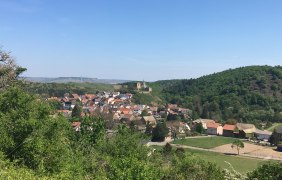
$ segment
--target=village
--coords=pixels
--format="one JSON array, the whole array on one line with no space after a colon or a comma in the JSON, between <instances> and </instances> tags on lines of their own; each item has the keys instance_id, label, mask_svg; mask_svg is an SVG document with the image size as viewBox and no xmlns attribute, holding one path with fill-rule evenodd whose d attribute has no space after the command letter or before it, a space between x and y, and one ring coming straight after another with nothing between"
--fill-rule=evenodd
<instances>
[{"instance_id":1,"label":"village","mask_svg":"<svg viewBox=\"0 0 282 180\"><path fill-rule=\"evenodd\" d=\"M150 134L158 122L164 122L169 130L169 132L164 141L171 141L175 139L185 138L190 136L209 135L247 139L251 141L270 146L272 144L268 142L272 132L256 128L254 124L239 123L231 124L223 124L211 119L191 119L192 110L180 107L176 104L167 104L163 106L151 106L144 104L135 104L132 102L133 94L129 93L122 93L118 91L108 92L103 91L95 94L70 94L66 93L63 97L51 97L46 100L51 101L56 101L61 104L60 108L55 111L56 115L61 114L68 118L71 118L73 109L77 106L81 107L80 117L89 116L103 115L107 121L106 127L108 132L114 132L115 128L120 124L123 124L140 132L145 133L145 132ZM138 91L143 90L151 93L152 89L142 82L138 82L135 86ZM75 131L80 131L81 122L77 119L71 123ZM282 137L282 127L277 132L280 138Z\"/></svg>"}]
</instances>

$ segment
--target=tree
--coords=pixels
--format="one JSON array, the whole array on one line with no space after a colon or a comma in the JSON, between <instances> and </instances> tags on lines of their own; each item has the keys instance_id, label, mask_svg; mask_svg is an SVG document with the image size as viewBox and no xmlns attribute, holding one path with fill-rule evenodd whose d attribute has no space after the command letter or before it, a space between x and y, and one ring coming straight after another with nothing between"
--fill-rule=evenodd
<instances>
[{"instance_id":1,"label":"tree","mask_svg":"<svg viewBox=\"0 0 282 180\"><path fill-rule=\"evenodd\" d=\"M55 119L53 118L49 118L45 120L36 126L31 134L26 141L19 150L20 154L20 158L22 158L25 165L30 168L35 170L38 173L48 172L51 173L57 173L62 171L70 166L72 166L74 162L73 155L73 150L71 147L71 134L73 134L73 130L68 120L62 116L60 116Z\"/></svg>"},{"instance_id":2,"label":"tree","mask_svg":"<svg viewBox=\"0 0 282 180\"><path fill-rule=\"evenodd\" d=\"M62 105L59 101L55 100L51 100L47 101L52 110L59 110L60 109Z\"/></svg>"},{"instance_id":3,"label":"tree","mask_svg":"<svg viewBox=\"0 0 282 180\"><path fill-rule=\"evenodd\" d=\"M145 109L141 112L141 116L148 116L149 114L147 110Z\"/></svg>"},{"instance_id":4,"label":"tree","mask_svg":"<svg viewBox=\"0 0 282 180\"><path fill-rule=\"evenodd\" d=\"M7 52L3 51L0 47L0 90L3 90L10 86L20 81L17 79L19 75L25 71L27 70L17 65L16 64L14 58L11 56L9 52Z\"/></svg>"},{"instance_id":5,"label":"tree","mask_svg":"<svg viewBox=\"0 0 282 180\"><path fill-rule=\"evenodd\" d=\"M153 128L151 124L150 123L146 123L146 125L145 134L150 135L152 135L152 132Z\"/></svg>"},{"instance_id":6,"label":"tree","mask_svg":"<svg viewBox=\"0 0 282 180\"><path fill-rule=\"evenodd\" d=\"M167 135L169 131L165 123L163 122L159 122L153 130L152 133L152 141L155 142L161 142L165 140L165 138Z\"/></svg>"},{"instance_id":7,"label":"tree","mask_svg":"<svg viewBox=\"0 0 282 180\"><path fill-rule=\"evenodd\" d=\"M237 123L236 119L231 119L233 118L229 119L226 121L226 124L235 125Z\"/></svg>"},{"instance_id":8,"label":"tree","mask_svg":"<svg viewBox=\"0 0 282 180\"><path fill-rule=\"evenodd\" d=\"M0 134L2 138L0 140L0 150L4 152L11 159L17 158L23 155L19 152L23 144L29 140L29 137L33 132L36 126L40 124L45 120L49 118L50 110L48 106L44 103L35 99L34 97L28 94L23 90L16 87L10 87L3 92L0 96Z\"/></svg>"},{"instance_id":9,"label":"tree","mask_svg":"<svg viewBox=\"0 0 282 180\"><path fill-rule=\"evenodd\" d=\"M240 149L244 148L244 143L240 140L235 140L232 144L232 146L231 144L232 150L235 146L236 148L239 156L239 153Z\"/></svg>"},{"instance_id":10,"label":"tree","mask_svg":"<svg viewBox=\"0 0 282 180\"><path fill-rule=\"evenodd\" d=\"M81 118L82 109L79 105L75 105L72 111L72 116L71 114L72 118Z\"/></svg>"},{"instance_id":11,"label":"tree","mask_svg":"<svg viewBox=\"0 0 282 180\"><path fill-rule=\"evenodd\" d=\"M95 144L99 141L104 139L106 132L106 122L103 117L99 117L99 116L97 117L86 117L82 119L81 124L80 141L83 142L85 143L83 144Z\"/></svg>"},{"instance_id":12,"label":"tree","mask_svg":"<svg viewBox=\"0 0 282 180\"><path fill-rule=\"evenodd\" d=\"M139 142L142 138L142 135L138 133L132 131L127 128L120 128L115 136L106 140L100 142L96 147L99 153L99 158L101 162L97 166L94 170L93 174L95 174L96 169L104 168L106 178L101 179L161 179L159 171L159 167L155 166L154 162L157 160L153 158L154 154L149 158L148 154L151 150ZM151 157L155 161L150 161ZM100 180L100 177L95 178Z\"/></svg>"},{"instance_id":13,"label":"tree","mask_svg":"<svg viewBox=\"0 0 282 180\"><path fill-rule=\"evenodd\" d=\"M197 130L195 131L201 134L205 131L204 130L202 123L198 123L196 126L195 130Z\"/></svg>"},{"instance_id":14,"label":"tree","mask_svg":"<svg viewBox=\"0 0 282 180\"><path fill-rule=\"evenodd\" d=\"M275 145L279 144L279 138L276 128L275 128L272 134L269 139L269 142L274 145L277 146Z\"/></svg>"}]
</instances>

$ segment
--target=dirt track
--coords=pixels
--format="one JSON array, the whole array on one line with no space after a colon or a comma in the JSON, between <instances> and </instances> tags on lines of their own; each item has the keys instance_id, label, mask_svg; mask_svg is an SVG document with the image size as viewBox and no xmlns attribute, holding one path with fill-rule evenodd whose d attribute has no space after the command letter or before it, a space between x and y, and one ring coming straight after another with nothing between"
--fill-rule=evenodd
<instances>
[{"instance_id":1,"label":"dirt track","mask_svg":"<svg viewBox=\"0 0 282 180\"><path fill-rule=\"evenodd\" d=\"M240 149L240 155L243 155L262 158L267 159L278 159L282 160L282 152L278 152L274 150L276 149L269 147L261 146L248 143L244 143L244 146L246 146L242 149ZM226 144L212 149L214 150L221 153L232 153L237 154L237 152L236 148L231 149L231 144Z\"/></svg>"}]
</instances>

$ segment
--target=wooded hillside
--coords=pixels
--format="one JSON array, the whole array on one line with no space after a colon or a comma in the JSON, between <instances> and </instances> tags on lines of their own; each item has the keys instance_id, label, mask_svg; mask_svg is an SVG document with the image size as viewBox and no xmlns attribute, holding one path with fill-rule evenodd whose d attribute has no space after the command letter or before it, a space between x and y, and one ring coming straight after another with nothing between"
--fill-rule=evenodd
<instances>
[{"instance_id":1,"label":"wooded hillside","mask_svg":"<svg viewBox=\"0 0 282 180\"><path fill-rule=\"evenodd\" d=\"M193 114L194 118L200 117L205 118L212 118L222 120L235 119L239 121L249 122L260 121L282 121L282 116L280 112L282 111L282 67L280 66L273 67L269 66L251 66L228 70L201 77L197 79L176 80L164 81L158 81L152 84L158 91L160 96L167 102L174 103L193 109L195 113Z\"/></svg>"}]
</instances>

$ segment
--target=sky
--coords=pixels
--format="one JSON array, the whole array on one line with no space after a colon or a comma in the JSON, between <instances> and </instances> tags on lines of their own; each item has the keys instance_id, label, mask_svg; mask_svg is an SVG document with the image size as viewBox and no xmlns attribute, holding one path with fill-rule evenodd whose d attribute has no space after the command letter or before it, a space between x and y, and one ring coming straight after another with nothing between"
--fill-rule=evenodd
<instances>
[{"instance_id":1,"label":"sky","mask_svg":"<svg viewBox=\"0 0 282 180\"><path fill-rule=\"evenodd\" d=\"M10 51L18 64L28 69L24 76L41 77L56 77L77 76L107 79L143 80L150 81L169 79L184 79L195 78L231 68L253 65L282 65L282 0L276 0L78 0L0 0L0 45L4 51Z\"/></svg>"}]
</instances>

